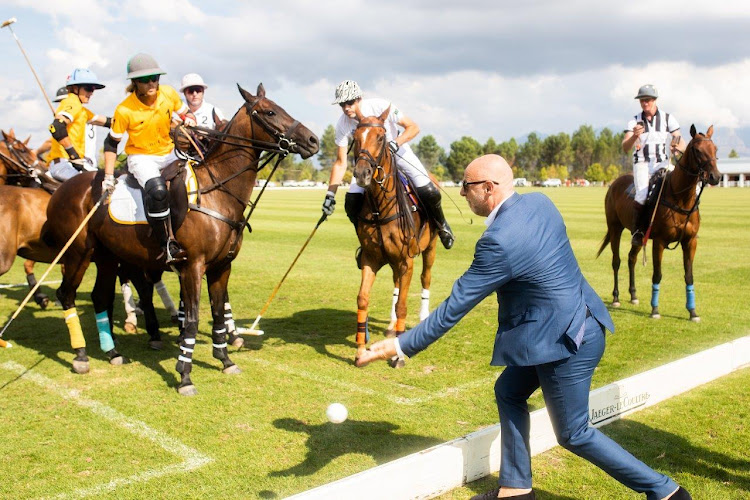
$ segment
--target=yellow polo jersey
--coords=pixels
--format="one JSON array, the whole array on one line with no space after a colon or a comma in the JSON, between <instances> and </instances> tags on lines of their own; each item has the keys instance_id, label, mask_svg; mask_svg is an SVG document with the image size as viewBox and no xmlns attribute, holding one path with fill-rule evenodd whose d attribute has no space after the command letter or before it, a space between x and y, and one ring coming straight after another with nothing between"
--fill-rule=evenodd
<instances>
[{"instance_id":1,"label":"yellow polo jersey","mask_svg":"<svg viewBox=\"0 0 750 500\"><path fill-rule=\"evenodd\" d=\"M96 115L83 106L79 98L74 94L69 93L59 104L58 108L55 112L55 116L61 115L68 119L71 123L67 125L67 134L73 146L81 158L85 155L85 135L87 122ZM50 152L48 156L48 162L58 158L68 158L65 148L57 141L53 137Z\"/></svg>"},{"instance_id":2,"label":"yellow polo jersey","mask_svg":"<svg viewBox=\"0 0 750 500\"><path fill-rule=\"evenodd\" d=\"M121 139L125 133L129 134L125 149L126 154L138 154L163 156L169 154L174 148L174 144L170 136L170 128L173 112L178 113L188 108L182 101L175 89L167 85L159 85L156 101L153 106L148 106L141 102L133 92L116 108L112 121L110 133L114 139Z\"/></svg>"}]
</instances>

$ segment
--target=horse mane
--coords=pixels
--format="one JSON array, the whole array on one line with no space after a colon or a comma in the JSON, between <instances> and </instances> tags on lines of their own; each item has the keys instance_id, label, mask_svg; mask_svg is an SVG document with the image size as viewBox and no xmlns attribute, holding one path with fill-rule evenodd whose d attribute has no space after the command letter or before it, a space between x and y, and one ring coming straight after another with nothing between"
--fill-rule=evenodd
<instances>
[{"instance_id":1,"label":"horse mane","mask_svg":"<svg viewBox=\"0 0 750 500\"><path fill-rule=\"evenodd\" d=\"M399 220L399 227L408 239L416 235L416 227L411 207L412 205L407 189L400 177L398 167L392 155L391 157L391 164L396 186L396 196L398 211L404 215Z\"/></svg>"}]
</instances>

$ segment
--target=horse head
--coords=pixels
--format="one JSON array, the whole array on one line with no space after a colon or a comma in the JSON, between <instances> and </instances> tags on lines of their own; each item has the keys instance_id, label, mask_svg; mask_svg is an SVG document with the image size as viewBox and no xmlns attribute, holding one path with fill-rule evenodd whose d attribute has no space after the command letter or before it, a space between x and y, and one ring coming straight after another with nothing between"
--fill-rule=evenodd
<instances>
[{"instance_id":1,"label":"horse head","mask_svg":"<svg viewBox=\"0 0 750 500\"><path fill-rule=\"evenodd\" d=\"M26 167L35 166L39 163L36 151L29 148L28 143L30 140L30 135L26 140L22 141L16 137L13 128L8 132L2 131L3 141L2 141L5 147L15 160L21 162Z\"/></svg>"},{"instance_id":2,"label":"horse head","mask_svg":"<svg viewBox=\"0 0 750 500\"><path fill-rule=\"evenodd\" d=\"M715 186L721 181L721 174L717 167L717 147L711 139L713 132L713 125L710 126L705 134L697 133L694 123L690 129L691 140L687 147L684 156L687 162L686 170L693 175L697 176L701 181Z\"/></svg>"},{"instance_id":3,"label":"horse head","mask_svg":"<svg viewBox=\"0 0 750 500\"><path fill-rule=\"evenodd\" d=\"M391 158L387 143L386 130L384 123L390 111L390 106L378 117L373 116L363 118L358 125L354 133L355 153L356 160L353 172L353 176L360 187L368 187L374 179L378 183L382 183L390 172L383 169L390 168Z\"/></svg>"},{"instance_id":4,"label":"horse head","mask_svg":"<svg viewBox=\"0 0 750 500\"><path fill-rule=\"evenodd\" d=\"M282 151L298 154L304 159L308 158L317 153L319 149L319 141L316 135L292 117L280 106L266 97L265 90L261 82L257 89L257 95L253 95L238 85L239 91L245 101L244 107L251 124L259 125L254 138L258 140L273 143Z\"/></svg>"}]
</instances>

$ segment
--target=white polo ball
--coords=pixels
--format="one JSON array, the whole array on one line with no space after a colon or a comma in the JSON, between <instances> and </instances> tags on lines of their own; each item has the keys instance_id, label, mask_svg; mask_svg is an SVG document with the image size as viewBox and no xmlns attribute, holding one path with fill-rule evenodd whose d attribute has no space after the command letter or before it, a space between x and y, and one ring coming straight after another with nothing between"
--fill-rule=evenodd
<instances>
[{"instance_id":1,"label":"white polo ball","mask_svg":"<svg viewBox=\"0 0 750 500\"><path fill-rule=\"evenodd\" d=\"M344 422L348 416L348 410L343 404L339 403L333 403L328 406L326 411L326 415L329 421L336 424Z\"/></svg>"}]
</instances>

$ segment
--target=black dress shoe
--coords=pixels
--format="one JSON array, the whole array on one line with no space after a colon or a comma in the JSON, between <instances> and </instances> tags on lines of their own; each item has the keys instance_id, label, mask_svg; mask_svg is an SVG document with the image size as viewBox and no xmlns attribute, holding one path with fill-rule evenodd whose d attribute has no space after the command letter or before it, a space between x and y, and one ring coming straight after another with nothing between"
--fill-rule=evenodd
<instances>
[{"instance_id":1,"label":"black dress shoe","mask_svg":"<svg viewBox=\"0 0 750 500\"><path fill-rule=\"evenodd\" d=\"M690 494L687 490L680 486L676 492L670 497L669 496L669 500L692 500L692 498Z\"/></svg>"},{"instance_id":2,"label":"black dress shoe","mask_svg":"<svg viewBox=\"0 0 750 500\"><path fill-rule=\"evenodd\" d=\"M492 500L497 499L499 492L500 488L499 487L491 491L471 497L471 500ZM519 495L512 496L507 498L514 500L535 500L536 498L533 489L531 492Z\"/></svg>"}]
</instances>

